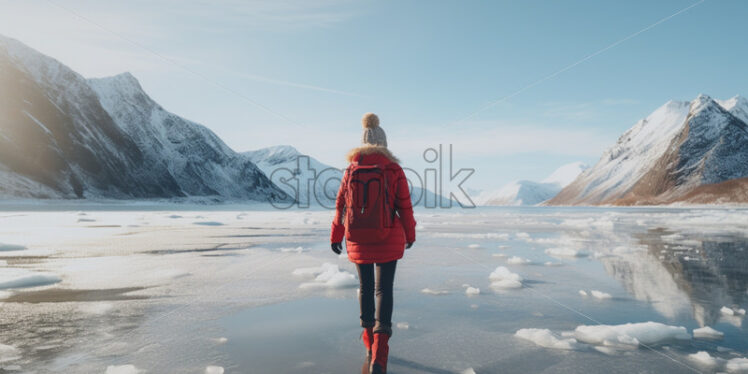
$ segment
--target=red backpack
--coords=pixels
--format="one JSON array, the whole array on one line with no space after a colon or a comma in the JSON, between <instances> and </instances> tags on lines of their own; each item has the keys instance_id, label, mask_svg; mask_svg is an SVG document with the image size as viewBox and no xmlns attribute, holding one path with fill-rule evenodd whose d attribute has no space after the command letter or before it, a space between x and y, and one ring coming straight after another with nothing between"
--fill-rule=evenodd
<instances>
[{"instance_id":1,"label":"red backpack","mask_svg":"<svg viewBox=\"0 0 748 374\"><path fill-rule=\"evenodd\" d=\"M346 214L345 218L346 240L358 243L376 243L385 240L389 235L395 213L393 196L390 196L389 187L385 166L381 165L361 165L360 160L352 163L347 170L348 178L345 189Z\"/></svg>"}]
</instances>

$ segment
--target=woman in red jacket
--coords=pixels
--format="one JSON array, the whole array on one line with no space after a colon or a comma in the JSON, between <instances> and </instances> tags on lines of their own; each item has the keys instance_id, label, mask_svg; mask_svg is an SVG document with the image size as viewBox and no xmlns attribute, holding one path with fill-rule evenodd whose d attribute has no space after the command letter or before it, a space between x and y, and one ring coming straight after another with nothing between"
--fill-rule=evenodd
<instances>
[{"instance_id":1,"label":"woman in red jacket","mask_svg":"<svg viewBox=\"0 0 748 374\"><path fill-rule=\"evenodd\" d=\"M387 148L386 136L375 113L366 113L362 120L363 127L362 146L351 150L348 155L348 160L351 164L344 175L336 200L336 214L332 224L331 239L331 248L338 255L342 250L342 239L346 236L346 247L349 260L356 264L360 282L359 298L361 315L362 336L370 364L369 369L370 373L385 373L388 354L388 340L392 333L393 287L394 277L397 260L403 257L404 250L411 247L415 239L415 223L407 179L397 160ZM376 171L382 176L385 207L390 205L392 219L386 225L372 232L368 227L366 240L353 234L354 230L346 219L352 220L351 202L351 173L357 168Z\"/></svg>"}]
</instances>

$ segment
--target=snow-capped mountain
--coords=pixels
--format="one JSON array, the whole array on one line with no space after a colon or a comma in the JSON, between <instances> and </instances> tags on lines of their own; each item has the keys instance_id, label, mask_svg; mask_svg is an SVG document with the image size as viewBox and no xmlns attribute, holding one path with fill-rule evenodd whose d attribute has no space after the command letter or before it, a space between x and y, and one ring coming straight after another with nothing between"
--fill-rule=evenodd
<instances>
[{"instance_id":1,"label":"snow-capped mountain","mask_svg":"<svg viewBox=\"0 0 748 374\"><path fill-rule=\"evenodd\" d=\"M596 165L586 171L548 203L555 205L606 204L660 204L677 202L710 203L748 201L748 125L746 121L748 110L748 101L740 96L719 103L706 95L700 95L691 102L669 101L623 134L615 145L606 151Z\"/></svg>"},{"instance_id":2,"label":"snow-capped mountain","mask_svg":"<svg viewBox=\"0 0 748 374\"><path fill-rule=\"evenodd\" d=\"M296 200L302 207L307 204L333 207L342 175L342 170L322 163L312 157L301 153L291 145L279 145L246 152L242 154L259 167L275 185L279 187L287 194Z\"/></svg>"},{"instance_id":3,"label":"snow-capped mountain","mask_svg":"<svg viewBox=\"0 0 748 374\"><path fill-rule=\"evenodd\" d=\"M0 135L0 195L51 198L134 198L201 196L214 196L219 198L264 200L277 198L284 194L250 161L233 151L207 128L167 112L145 94L135 78L127 73L109 78L87 80L61 63L30 48L15 40L0 36Z\"/></svg>"},{"instance_id":4,"label":"snow-capped mountain","mask_svg":"<svg viewBox=\"0 0 748 374\"><path fill-rule=\"evenodd\" d=\"M343 169L336 168L325 164L310 156L300 152L290 145L280 145L242 153L253 162L278 186L297 200L301 207L308 201L312 205L320 205L326 207L333 207L343 174ZM449 200L444 196L440 201L434 192L418 186L411 185L411 200L415 206L423 206L434 207L441 201L445 203ZM313 193L309 192L309 188L313 186ZM458 205L456 201L452 201L452 205ZM296 191L299 191L299 195L296 199Z\"/></svg>"},{"instance_id":5,"label":"snow-capped mountain","mask_svg":"<svg viewBox=\"0 0 748 374\"><path fill-rule=\"evenodd\" d=\"M580 162L574 162L560 167L541 182L524 180L512 182L495 191L484 191L477 195L476 200L477 205L504 206L537 205L552 198L588 167Z\"/></svg>"}]
</instances>

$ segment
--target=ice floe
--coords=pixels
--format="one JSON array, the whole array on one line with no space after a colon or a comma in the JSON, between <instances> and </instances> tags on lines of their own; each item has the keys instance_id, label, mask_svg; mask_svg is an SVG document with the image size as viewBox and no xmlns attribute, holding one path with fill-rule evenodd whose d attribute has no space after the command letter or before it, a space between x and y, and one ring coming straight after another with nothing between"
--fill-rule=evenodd
<instances>
[{"instance_id":1,"label":"ice floe","mask_svg":"<svg viewBox=\"0 0 748 374\"><path fill-rule=\"evenodd\" d=\"M358 282L353 274L347 271L340 269L338 265L329 263L325 263L318 267L300 268L293 271L293 275L301 276L314 277L314 280L310 282L304 282L298 287L303 288L329 288L333 289L354 287L358 285Z\"/></svg>"},{"instance_id":2,"label":"ice floe","mask_svg":"<svg viewBox=\"0 0 748 374\"><path fill-rule=\"evenodd\" d=\"M706 351L700 351L693 354L688 355L689 359L697 363L701 366L709 368L715 368L723 363L722 359L712 356Z\"/></svg>"},{"instance_id":3,"label":"ice floe","mask_svg":"<svg viewBox=\"0 0 748 374\"><path fill-rule=\"evenodd\" d=\"M515 334L516 337L530 341L541 347L565 350L576 350L581 347L575 338L562 338L556 337L549 329L527 328L518 330Z\"/></svg>"},{"instance_id":4,"label":"ice floe","mask_svg":"<svg viewBox=\"0 0 748 374\"><path fill-rule=\"evenodd\" d=\"M522 282L523 278L518 274L512 272L504 266L499 266L488 276L491 281L491 287L499 289L514 289L522 287Z\"/></svg>"},{"instance_id":5,"label":"ice floe","mask_svg":"<svg viewBox=\"0 0 748 374\"><path fill-rule=\"evenodd\" d=\"M726 370L730 373L744 373L748 372L748 358L734 358L729 360L725 366Z\"/></svg>"},{"instance_id":6,"label":"ice floe","mask_svg":"<svg viewBox=\"0 0 748 374\"><path fill-rule=\"evenodd\" d=\"M630 323L618 325L582 325L577 327L574 331L574 336L578 341L594 345L617 346L624 345L637 346L641 344L649 345L662 343L673 340L691 339L691 335L687 331L685 327L679 326L672 326L650 321L639 323Z\"/></svg>"},{"instance_id":7,"label":"ice floe","mask_svg":"<svg viewBox=\"0 0 748 374\"><path fill-rule=\"evenodd\" d=\"M724 333L708 326L704 326L706 327L698 328L693 330L693 334L694 338L702 339L706 339L717 340L724 338Z\"/></svg>"}]
</instances>

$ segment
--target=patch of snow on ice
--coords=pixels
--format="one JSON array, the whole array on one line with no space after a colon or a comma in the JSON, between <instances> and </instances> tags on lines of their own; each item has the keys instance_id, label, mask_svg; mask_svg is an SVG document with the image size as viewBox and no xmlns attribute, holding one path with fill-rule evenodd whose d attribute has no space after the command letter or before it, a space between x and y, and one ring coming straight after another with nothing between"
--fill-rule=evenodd
<instances>
[{"instance_id":1,"label":"patch of snow on ice","mask_svg":"<svg viewBox=\"0 0 748 374\"><path fill-rule=\"evenodd\" d=\"M581 346L575 338L557 338L549 329L527 328L518 330L515 334L516 337L530 341L539 346L547 348L566 350L573 350L580 349Z\"/></svg>"},{"instance_id":2,"label":"patch of snow on ice","mask_svg":"<svg viewBox=\"0 0 748 374\"><path fill-rule=\"evenodd\" d=\"M299 287L302 288L332 288L336 289L354 287L358 285L358 283L355 276L349 272L340 269L338 265L329 263L323 263L320 267L304 268L297 269L293 271L293 275L306 276L314 276L314 281L302 283Z\"/></svg>"},{"instance_id":3,"label":"patch of snow on ice","mask_svg":"<svg viewBox=\"0 0 748 374\"><path fill-rule=\"evenodd\" d=\"M523 278L519 275L510 271L510 270L503 266L498 266L489 276L489 278L492 282L490 287L501 289L514 289L522 287L522 282Z\"/></svg>"},{"instance_id":4,"label":"patch of snow on ice","mask_svg":"<svg viewBox=\"0 0 748 374\"><path fill-rule=\"evenodd\" d=\"M609 294L601 291L595 290L591 290L590 293L592 296L598 299L609 299L613 297Z\"/></svg>"},{"instance_id":5,"label":"patch of snow on ice","mask_svg":"<svg viewBox=\"0 0 748 374\"><path fill-rule=\"evenodd\" d=\"M588 293L584 290L579 290L578 292L581 296L586 297L588 296Z\"/></svg>"},{"instance_id":6,"label":"patch of snow on ice","mask_svg":"<svg viewBox=\"0 0 748 374\"><path fill-rule=\"evenodd\" d=\"M300 253L309 251L309 250L301 246L297 246L299 247L286 247L280 248L280 251L286 253L292 252L296 253Z\"/></svg>"},{"instance_id":7,"label":"patch of snow on ice","mask_svg":"<svg viewBox=\"0 0 748 374\"><path fill-rule=\"evenodd\" d=\"M698 328L693 330L693 334L694 338L702 339L706 339L717 340L724 338L724 333L708 326L704 326L706 327Z\"/></svg>"},{"instance_id":8,"label":"patch of snow on ice","mask_svg":"<svg viewBox=\"0 0 748 374\"><path fill-rule=\"evenodd\" d=\"M468 368L460 372L460 374L476 374L475 370L472 368Z\"/></svg>"},{"instance_id":9,"label":"patch of snow on ice","mask_svg":"<svg viewBox=\"0 0 748 374\"><path fill-rule=\"evenodd\" d=\"M0 343L0 363L10 362L21 358L20 351L14 347L9 345L5 345Z\"/></svg>"},{"instance_id":10,"label":"patch of snow on ice","mask_svg":"<svg viewBox=\"0 0 748 374\"><path fill-rule=\"evenodd\" d=\"M528 233L524 232L519 232L515 234L515 236L517 239L524 240L530 239L531 237Z\"/></svg>"},{"instance_id":11,"label":"patch of snow on ice","mask_svg":"<svg viewBox=\"0 0 748 374\"><path fill-rule=\"evenodd\" d=\"M425 288L421 290L421 294L422 293L430 295L437 295L435 296L441 295L445 295L449 293L448 291L444 290L436 290L429 288Z\"/></svg>"},{"instance_id":12,"label":"patch of snow on ice","mask_svg":"<svg viewBox=\"0 0 748 374\"><path fill-rule=\"evenodd\" d=\"M522 265L531 263L531 261L527 259L522 258L517 256L513 256L509 258L508 257L507 262L508 264L517 265Z\"/></svg>"},{"instance_id":13,"label":"patch of snow on ice","mask_svg":"<svg viewBox=\"0 0 748 374\"><path fill-rule=\"evenodd\" d=\"M700 351L693 354L688 355L688 358L704 367L713 368L721 364L721 359L711 356L708 352L704 351Z\"/></svg>"},{"instance_id":14,"label":"patch of snow on ice","mask_svg":"<svg viewBox=\"0 0 748 374\"><path fill-rule=\"evenodd\" d=\"M400 322L396 323L396 328L404 330L408 330L409 328L409 324L406 322Z\"/></svg>"},{"instance_id":15,"label":"patch of snow on ice","mask_svg":"<svg viewBox=\"0 0 748 374\"><path fill-rule=\"evenodd\" d=\"M211 338L210 340L216 344L220 345L224 344L229 340L225 337L220 337L216 338Z\"/></svg>"},{"instance_id":16,"label":"patch of snow on ice","mask_svg":"<svg viewBox=\"0 0 748 374\"><path fill-rule=\"evenodd\" d=\"M467 248L476 249L481 247L480 244L471 244L467 246L469 247Z\"/></svg>"},{"instance_id":17,"label":"patch of snow on ice","mask_svg":"<svg viewBox=\"0 0 748 374\"><path fill-rule=\"evenodd\" d=\"M82 312L87 314L98 315L103 315L110 311L113 307L112 303L100 302L87 302L80 305L78 309Z\"/></svg>"},{"instance_id":18,"label":"patch of snow on ice","mask_svg":"<svg viewBox=\"0 0 748 374\"><path fill-rule=\"evenodd\" d=\"M224 372L224 368L220 366L207 366L205 370L205 374L223 374Z\"/></svg>"},{"instance_id":19,"label":"patch of snow on ice","mask_svg":"<svg viewBox=\"0 0 748 374\"><path fill-rule=\"evenodd\" d=\"M730 359L727 363L725 367L728 372L733 373L743 373L748 372L748 358L736 358Z\"/></svg>"},{"instance_id":20,"label":"patch of snow on ice","mask_svg":"<svg viewBox=\"0 0 748 374\"><path fill-rule=\"evenodd\" d=\"M628 345L637 346L640 344L646 344L648 345L662 343L672 340L690 339L691 337L684 326L672 326L650 321L641 323L630 323L619 325L580 325L575 330L574 335L577 340L588 344L613 346L618 345Z\"/></svg>"},{"instance_id":21,"label":"patch of snow on ice","mask_svg":"<svg viewBox=\"0 0 748 374\"><path fill-rule=\"evenodd\" d=\"M479 295L480 293L480 289L478 288L469 286L469 287L466 288L465 293L470 296L475 295Z\"/></svg>"}]
</instances>

